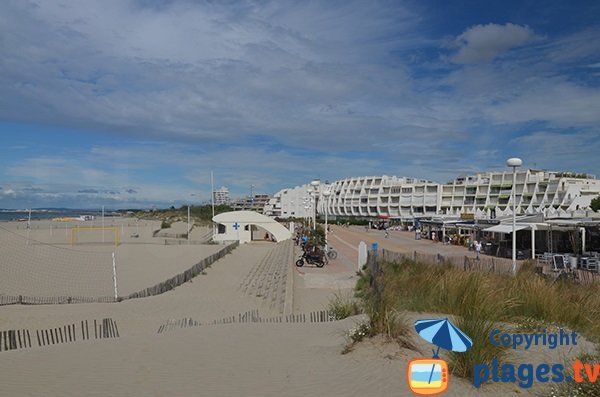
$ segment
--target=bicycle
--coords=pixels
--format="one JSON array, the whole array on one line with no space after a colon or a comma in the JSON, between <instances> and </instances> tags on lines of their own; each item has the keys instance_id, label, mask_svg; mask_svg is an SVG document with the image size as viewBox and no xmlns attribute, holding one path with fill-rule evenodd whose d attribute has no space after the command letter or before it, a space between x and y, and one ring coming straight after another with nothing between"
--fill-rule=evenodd
<instances>
[{"instance_id":1,"label":"bicycle","mask_svg":"<svg viewBox=\"0 0 600 397\"><path fill-rule=\"evenodd\" d=\"M327 254L327 257L330 259L336 259L338 255L338 251L333 248L334 247L328 246L326 250Z\"/></svg>"}]
</instances>

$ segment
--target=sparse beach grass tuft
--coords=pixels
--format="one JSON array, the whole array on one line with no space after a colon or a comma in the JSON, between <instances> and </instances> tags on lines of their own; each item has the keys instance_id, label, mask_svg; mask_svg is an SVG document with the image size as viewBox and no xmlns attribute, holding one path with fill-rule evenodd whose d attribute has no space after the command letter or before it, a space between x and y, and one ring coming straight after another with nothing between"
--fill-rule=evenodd
<instances>
[{"instance_id":1,"label":"sparse beach grass tuft","mask_svg":"<svg viewBox=\"0 0 600 397\"><path fill-rule=\"evenodd\" d=\"M344 319L351 316L356 315L361 313L360 302L353 296L351 292L347 292L337 291L329 301L328 307L328 311L331 316L336 320Z\"/></svg>"}]
</instances>

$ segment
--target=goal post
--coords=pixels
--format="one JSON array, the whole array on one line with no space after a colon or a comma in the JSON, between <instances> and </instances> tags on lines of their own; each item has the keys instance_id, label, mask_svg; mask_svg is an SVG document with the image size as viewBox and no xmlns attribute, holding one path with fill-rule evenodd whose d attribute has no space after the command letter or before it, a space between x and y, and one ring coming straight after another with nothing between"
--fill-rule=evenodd
<instances>
[{"instance_id":1,"label":"goal post","mask_svg":"<svg viewBox=\"0 0 600 397\"><path fill-rule=\"evenodd\" d=\"M71 229L71 245L77 244L78 236L81 231L112 231L114 236L114 245L116 246L120 245L121 241L121 235L119 227L78 227L78 226Z\"/></svg>"}]
</instances>

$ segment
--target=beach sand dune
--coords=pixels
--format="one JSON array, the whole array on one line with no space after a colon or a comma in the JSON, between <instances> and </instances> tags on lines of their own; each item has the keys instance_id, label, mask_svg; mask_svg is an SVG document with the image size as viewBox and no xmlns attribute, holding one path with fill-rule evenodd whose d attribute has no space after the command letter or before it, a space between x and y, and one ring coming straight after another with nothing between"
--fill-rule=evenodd
<instances>
[{"instance_id":1,"label":"beach sand dune","mask_svg":"<svg viewBox=\"0 0 600 397\"><path fill-rule=\"evenodd\" d=\"M33 222L30 234L23 227L23 223L7 222L0 225L0 244L2 251L1 263L4 276L0 279L0 292L6 295L16 296L41 297L69 296L78 297L114 297L113 264L113 252L116 266L118 292L120 296L125 296L162 282L190 268L198 262L224 248L218 245L198 244L198 240L170 239L152 237L154 231L161 225L156 222L144 223L141 228L134 222L119 219L122 224L117 229L121 235L122 229L124 239L120 245L114 246L112 232L102 235L103 230L92 230L91 234L80 237L74 245L64 243L65 235L59 230L50 235L49 228L61 222L43 221ZM205 235L209 228L199 226L196 230L198 237ZM136 233L138 237L130 237Z\"/></svg>"},{"instance_id":2,"label":"beach sand dune","mask_svg":"<svg viewBox=\"0 0 600 397\"><path fill-rule=\"evenodd\" d=\"M12 305L0 307L0 330L19 329L35 330L110 318L118 325L119 338L80 340L76 342L38 347L36 343L30 348L0 352L0 396L308 396L400 396L411 395L406 384L406 365L410 359L429 355L430 346L417 340L422 352L406 350L381 338L370 339L359 344L348 354L341 354L348 343L347 332L365 317L360 316L338 321L318 323L243 323L211 324L252 310L264 319L281 316L281 306L271 304L279 300L284 286L287 308L285 313L304 314L325 308L333 294L349 290L355 279L354 251L339 244L341 257L324 268L295 267L291 255L286 264L280 244L262 242L240 246L191 281L161 295L109 304L84 304L33 306ZM525 390L511 384L486 385L477 390L468 381L452 377L446 396L527 396L540 389ZM548 356L545 351L528 353L517 360L550 362L561 358ZM174 328L158 333L163 325L187 318L201 325ZM285 283L273 261L282 261L286 274ZM409 314L406 320L410 323L425 314ZM147 272L161 272L156 268L148 265Z\"/></svg>"}]
</instances>

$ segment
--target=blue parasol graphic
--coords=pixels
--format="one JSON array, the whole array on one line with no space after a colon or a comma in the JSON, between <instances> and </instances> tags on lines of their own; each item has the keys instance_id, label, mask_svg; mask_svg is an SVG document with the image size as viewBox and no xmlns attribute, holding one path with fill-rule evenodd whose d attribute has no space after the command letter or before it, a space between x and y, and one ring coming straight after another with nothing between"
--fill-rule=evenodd
<instances>
[{"instance_id":1,"label":"blue parasol graphic","mask_svg":"<svg viewBox=\"0 0 600 397\"><path fill-rule=\"evenodd\" d=\"M472 346L472 341L468 336L455 326L447 319L417 320L415 323L415 328L417 332L422 338L438 347L437 351L433 351L433 358L439 358L438 352L440 348L457 352L464 352ZM434 367L432 367L432 371L429 380L429 384L431 381L431 377L433 373Z\"/></svg>"}]
</instances>

